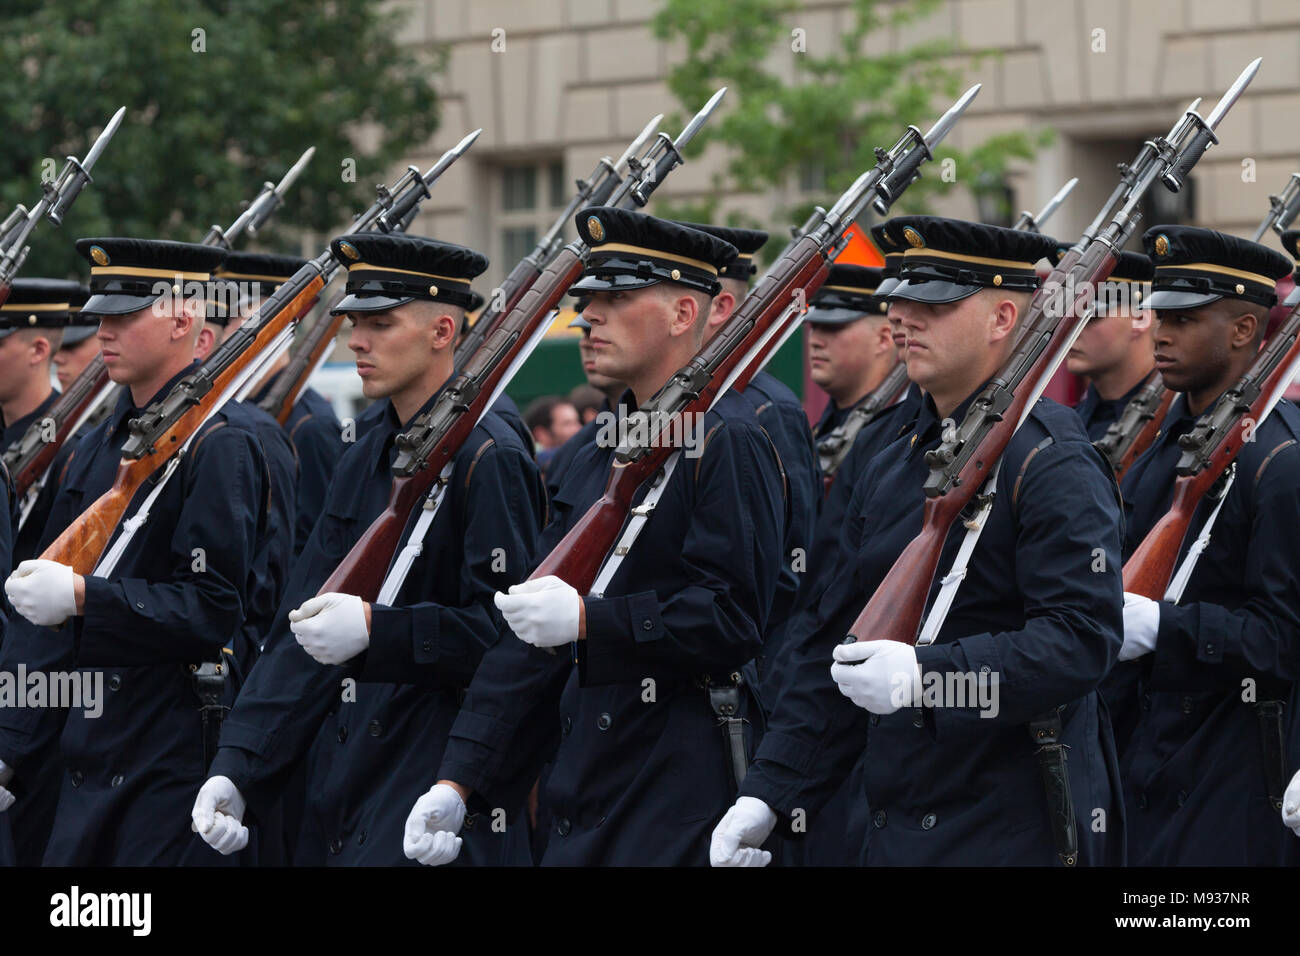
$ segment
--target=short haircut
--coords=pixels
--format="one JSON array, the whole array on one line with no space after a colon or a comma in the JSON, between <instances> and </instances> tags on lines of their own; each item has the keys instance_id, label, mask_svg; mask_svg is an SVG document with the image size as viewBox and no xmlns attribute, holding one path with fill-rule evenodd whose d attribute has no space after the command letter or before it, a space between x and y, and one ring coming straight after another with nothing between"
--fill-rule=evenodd
<instances>
[{"instance_id":1,"label":"short haircut","mask_svg":"<svg viewBox=\"0 0 1300 956\"><path fill-rule=\"evenodd\" d=\"M523 420L530 431L536 428L541 428L549 431L552 427L554 409L561 404L569 404L569 399L559 395L545 395L535 399L529 403L523 414Z\"/></svg>"}]
</instances>

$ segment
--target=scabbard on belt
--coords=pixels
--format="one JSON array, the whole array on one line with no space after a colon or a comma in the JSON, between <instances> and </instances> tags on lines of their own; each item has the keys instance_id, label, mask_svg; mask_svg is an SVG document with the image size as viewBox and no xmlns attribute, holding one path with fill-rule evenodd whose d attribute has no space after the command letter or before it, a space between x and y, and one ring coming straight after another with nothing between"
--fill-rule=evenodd
<instances>
[{"instance_id":1,"label":"scabbard on belt","mask_svg":"<svg viewBox=\"0 0 1300 956\"><path fill-rule=\"evenodd\" d=\"M710 705L722 729L735 785L739 789L747 771L747 758L745 746L744 729L745 720L739 717L742 680L740 673L733 673L728 681L722 682L706 679Z\"/></svg>"},{"instance_id":2,"label":"scabbard on belt","mask_svg":"<svg viewBox=\"0 0 1300 956\"><path fill-rule=\"evenodd\" d=\"M196 694L199 700L205 771L216 755L221 726L227 709L224 704L224 691L228 670L224 662L205 662L197 665L191 665L191 674Z\"/></svg>"},{"instance_id":3,"label":"scabbard on belt","mask_svg":"<svg viewBox=\"0 0 1300 956\"><path fill-rule=\"evenodd\" d=\"M1279 700L1257 701L1254 706L1260 727L1262 754L1268 798L1274 810L1281 811L1284 791L1288 781L1284 735L1283 718L1286 702Z\"/></svg>"},{"instance_id":4,"label":"scabbard on belt","mask_svg":"<svg viewBox=\"0 0 1300 956\"><path fill-rule=\"evenodd\" d=\"M1028 723L1030 738L1036 746L1036 754L1043 780L1052 835L1057 854L1064 866L1074 866L1078 859L1077 829L1068 774L1066 749L1062 741L1062 723L1059 710L1054 709L1048 713L1041 715Z\"/></svg>"}]
</instances>

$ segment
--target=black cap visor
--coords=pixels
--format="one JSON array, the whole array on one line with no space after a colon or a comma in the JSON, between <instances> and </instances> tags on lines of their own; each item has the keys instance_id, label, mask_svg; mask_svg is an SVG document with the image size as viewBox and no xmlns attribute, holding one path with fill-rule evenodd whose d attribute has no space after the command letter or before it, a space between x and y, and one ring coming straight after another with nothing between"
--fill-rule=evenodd
<instances>
[{"instance_id":1,"label":"black cap visor","mask_svg":"<svg viewBox=\"0 0 1300 956\"><path fill-rule=\"evenodd\" d=\"M984 286L958 283L942 280L921 280L901 279L891 292L886 295L889 300L899 299L934 304L943 304L959 301L968 297L979 291Z\"/></svg>"},{"instance_id":2,"label":"black cap visor","mask_svg":"<svg viewBox=\"0 0 1300 956\"><path fill-rule=\"evenodd\" d=\"M416 297L394 297L382 295L357 293L349 293L335 306L331 310L331 314L335 315L353 312L377 312L390 310L413 301Z\"/></svg>"},{"instance_id":3,"label":"black cap visor","mask_svg":"<svg viewBox=\"0 0 1300 956\"><path fill-rule=\"evenodd\" d=\"M62 340L61 347L70 347L78 344L95 335L98 329L98 325L87 325L79 324L65 327Z\"/></svg>"},{"instance_id":4,"label":"black cap visor","mask_svg":"<svg viewBox=\"0 0 1300 956\"><path fill-rule=\"evenodd\" d=\"M116 316L130 314L152 306L161 296L151 295L144 296L113 292L92 294L80 310L82 315Z\"/></svg>"},{"instance_id":5,"label":"black cap visor","mask_svg":"<svg viewBox=\"0 0 1300 956\"><path fill-rule=\"evenodd\" d=\"M1157 310L1182 310L1194 308L1210 304L1224 297L1220 294L1178 290L1161 289L1153 291L1145 304L1146 308Z\"/></svg>"}]
</instances>

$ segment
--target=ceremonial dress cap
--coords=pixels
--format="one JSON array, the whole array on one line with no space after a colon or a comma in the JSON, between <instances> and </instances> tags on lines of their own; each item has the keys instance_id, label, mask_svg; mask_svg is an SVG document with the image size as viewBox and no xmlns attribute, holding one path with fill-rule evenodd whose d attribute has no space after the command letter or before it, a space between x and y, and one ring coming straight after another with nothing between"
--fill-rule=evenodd
<instances>
[{"instance_id":1,"label":"ceremonial dress cap","mask_svg":"<svg viewBox=\"0 0 1300 956\"><path fill-rule=\"evenodd\" d=\"M1291 308L1300 302L1300 229L1292 229L1284 232L1281 237L1282 244L1295 261L1295 267L1296 285L1287 296L1284 306Z\"/></svg>"},{"instance_id":2,"label":"ceremonial dress cap","mask_svg":"<svg viewBox=\"0 0 1300 956\"><path fill-rule=\"evenodd\" d=\"M1038 260L1053 256L1057 245L1055 240L1037 233L959 220L927 216L894 217L886 225L888 236L904 251L899 284L887 293L887 297L937 304L959 301L984 288L995 288L1005 291L1035 291L1041 282L1035 267Z\"/></svg>"},{"instance_id":3,"label":"ceremonial dress cap","mask_svg":"<svg viewBox=\"0 0 1300 956\"><path fill-rule=\"evenodd\" d=\"M82 310L90 295L89 287L78 284L76 293L70 297L70 310L60 347L69 349L97 333L99 321L97 316L83 314Z\"/></svg>"},{"instance_id":4,"label":"ceremonial dress cap","mask_svg":"<svg viewBox=\"0 0 1300 956\"><path fill-rule=\"evenodd\" d=\"M1131 310L1146 309L1151 293L1151 285L1154 274L1154 265L1149 257L1141 253L1122 251L1118 261L1107 280L1099 284L1094 297L1096 317L1104 317L1110 314L1112 308L1126 305Z\"/></svg>"},{"instance_id":5,"label":"ceremonial dress cap","mask_svg":"<svg viewBox=\"0 0 1300 956\"><path fill-rule=\"evenodd\" d=\"M844 325L855 321L868 314L881 314L887 310L887 302L878 296L878 287L882 277L883 270L879 268L837 264L831 266L827 280L814 295L805 318L805 322L822 325Z\"/></svg>"},{"instance_id":6,"label":"ceremonial dress cap","mask_svg":"<svg viewBox=\"0 0 1300 956\"><path fill-rule=\"evenodd\" d=\"M278 287L295 274L308 261L301 257L249 252L230 252L214 273L208 303L207 320L225 327L243 302L253 300L260 301L272 295Z\"/></svg>"},{"instance_id":7,"label":"ceremonial dress cap","mask_svg":"<svg viewBox=\"0 0 1300 956\"><path fill-rule=\"evenodd\" d=\"M576 216L577 231L590 249L583 274L568 292L573 295L598 291L631 290L669 281L716 296L720 290L720 269L735 261L739 253L734 245L700 230L637 212L604 206L583 208Z\"/></svg>"},{"instance_id":8,"label":"ceremonial dress cap","mask_svg":"<svg viewBox=\"0 0 1300 956\"><path fill-rule=\"evenodd\" d=\"M1226 298L1240 299L1270 308L1276 304L1275 283L1291 271L1292 265L1284 255L1261 244L1205 228L1174 225L1156 225L1143 234L1143 245L1154 264L1153 290L1147 304L1151 309L1192 309Z\"/></svg>"},{"instance_id":9,"label":"ceremonial dress cap","mask_svg":"<svg viewBox=\"0 0 1300 956\"><path fill-rule=\"evenodd\" d=\"M87 315L124 315L147 308L164 295L186 295L186 284L194 282L209 283L213 269L221 263L227 253L218 247L164 240L148 240L129 238L93 238L77 240L75 249L91 263L90 296L81 311Z\"/></svg>"},{"instance_id":10,"label":"ceremonial dress cap","mask_svg":"<svg viewBox=\"0 0 1300 956\"><path fill-rule=\"evenodd\" d=\"M15 278L12 283L8 297L0 309L0 338L16 330L26 328L64 328L70 316L74 297L79 297L82 287L75 281L39 278Z\"/></svg>"},{"instance_id":11,"label":"ceremonial dress cap","mask_svg":"<svg viewBox=\"0 0 1300 956\"><path fill-rule=\"evenodd\" d=\"M768 240L768 233L761 230L742 228L717 226L709 224L675 221L677 225L703 232L729 243L737 249L737 255L719 267L719 278L738 280L746 283L757 270L752 256L759 251Z\"/></svg>"},{"instance_id":12,"label":"ceremonial dress cap","mask_svg":"<svg viewBox=\"0 0 1300 956\"><path fill-rule=\"evenodd\" d=\"M356 233L334 239L330 245L334 254L348 269L345 297L332 309L332 313L386 311L416 300L440 302L469 309L474 301L470 282L488 268L488 258L469 248L424 237L404 234Z\"/></svg>"},{"instance_id":13,"label":"ceremonial dress cap","mask_svg":"<svg viewBox=\"0 0 1300 956\"><path fill-rule=\"evenodd\" d=\"M884 258L882 277L876 291L878 297L885 297L898 285L903 257L903 248L899 246L889 234L887 222L874 224L869 230L873 242Z\"/></svg>"}]
</instances>

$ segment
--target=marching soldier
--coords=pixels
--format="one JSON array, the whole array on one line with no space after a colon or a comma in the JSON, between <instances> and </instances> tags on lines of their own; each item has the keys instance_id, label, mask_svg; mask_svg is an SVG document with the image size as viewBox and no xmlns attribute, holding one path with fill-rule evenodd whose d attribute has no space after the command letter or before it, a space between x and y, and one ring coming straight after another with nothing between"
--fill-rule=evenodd
<instances>
[{"instance_id":1,"label":"marching soldier","mask_svg":"<svg viewBox=\"0 0 1300 956\"><path fill-rule=\"evenodd\" d=\"M744 756L745 720L756 714L737 673L759 651L779 570L784 507L776 457L746 397L728 391L692 429L699 440L665 479L652 515L600 594L582 595L556 576L541 577L495 597L510 629L484 657L452 731L435 786L417 801L408 818L404 845L407 855L426 864L446 863L458 854L466 805L507 806L516 796L512 781L530 785L550 752L541 736L558 726L560 739L541 797L553 820L543 865L704 864L708 829L733 796ZM628 383L622 416L653 395L700 349L721 266L735 258L735 247L703 232L634 212L591 206L577 214L576 227L591 249L583 276L570 291L591 298L586 308L599 372ZM597 441L576 456L552 505L553 516L537 553L549 552L602 494L613 459L613 442Z\"/></svg>"},{"instance_id":2,"label":"marching soldier","mask_svg":"<svg viewBox=\"0 0 1300 956\"><path fill-rule=\"evenodd\" d=\"M831 398L813 430L814 438L821 438L843 423L849 412L868 397L887 375L896 361L896 353L883 301L873 307L870 303L883 274L882 269L849 265L834 265L825 283L810 301L810 311L804 322L808 330L810 376Z\"/></svg>"},{"instance_id":3,"label":"marching soldier","mask_svg":"<svg viewBox=\"0 0 1300 956\"><path fill-rule=\"evenodd\" d=\"M1087 377L1090 381L1087 390L1075 407L1093 441L1104 436L1110 424L1117 420L1127 405L1155 374L1151 328L1151 313L1143 297L1149 290L1154 268L1149 258L1140 253L1122 252L1108 280L1096 287L1094 314L1066 355L1066 366L1071 373Z\"/></svg>"},{"instance_id":4,"label":"marching soldier","mask_svg":"<svg viewBox=\"0 0 1300 956\"><path fill-rule=\"evenodd\" d=\"M51 384L51 363L60 347L64 327L70 316L71 302L82 290L78 283L66 280L14 279L9 297L0 308L0 411L5 426L0 437L0 452L21 440L31 425L46 416L59 397ZM56 481L46 484L22 528L15 527L13 557L15 564L35 556L37 544L52 505ZM49 470L53 476L60 472L72 448L66 442Z\"/></svg>"},{"instance_id":5,"label":"marching soldier","mask_svg":"<svg viewBox=\"0 0 1300 956\"><path fill-rule=\"evenodd\" d=\"M783 540L781 570L755 675L760 681L760 699L771 705L761 688L772 663L785 643L786 628L806 562L821 502L821 482L806 412L794 391L769 373L759 370L741 392L754 406L756 418L776 448L787 493L789 511ZM710 234L736 247L739 255L719 268L719 279L722 289L711 305L705 337L707 344L748 296L750 278L756 271L752 258L767 241L768 233L758 230L722 227L681 221L680 225Z\"/></svg>"},{"instance_id":6,"label":"marching soldier","mask_svg":"<svg viewBox=\"0 0 1300 956\"><path fill-rule=\"evenodd\" d=\"M889 295L907 339L909 376L927 392L918 420L874 459L857 483L841 545L843 566L820 602L815 625L789 659L792 668L738 801L714 831L710 860L716 865L764 865L771 856L760 848L779 820L791 835L817 826L817 811L861 757L872 824L860 859L873 865L1120 863L1120 804L1109 730L1094 690L1120 646L1119 505L1113 478L1071 411L1046 400L1038 402L1001 457L994 503L960 589L932 645L918 647L889 640L840 645L866 600L922 525L927 450L933 449L1011 353L1017 327L1039 281L1034 264L1051 250L1051 241L1035 234L933 217L891 219L890 232L907 250L900 283ZM952 563L965 534L961 524L948 539L935 584ZM1068 768L1059 748L1039 753L1044 738L1068 745Z\"/></svg>"},{"instance_id":7,"label":"marching soldier","mask_svg":"<svg viewBox=\"0 0 1300 956\"><path fill-rule=\"evenodd\" d=\"M94 316L83 316L80 310L89 296L89 289L79 285L77 293L70 300L70 313L64 328L60 346L52 359L60 388L65 391L99 354L99 345L96 335L99 320Z\"/></svg>"},{"instance_id":8,"label":"marching soldier","mask_svg":"<svg viewBox=\"0 0 1300 956\"><path fill-rule=\"evenodd\" d=\"M344 447L341 424L328 401L308 385L304 385L283 427L297 465L296 514L293 519L293 558L297 560L323 507L326 491ZM223 341L231 336L253 312L303 265L305 260L297 257L257 253L231 252L218 270L216 277L244 291L246 295L237 314L225 322ZM257 405L275 385L289 360L287 351L273 365L265 383L249 396L249 404Z\"/></svg>"},{"instance_id":9,"label":"marching soldier","mask_svg":"<svg viewBox=\"0 0 1300 956\"><path fill-rule=\"evenodd\" d=\"M1123 762L1130 862L1136 865L1275 865L1294 859L1294 851L1277 822L1285 780L1282 709L1296 678L1300 628L1300 574L1289 556L1300 533L1300 412L1282 400L1240 447L1233 480L1204 551L1178 604L1125 595L1123 661L1135 661L1141 672L1137 724ZM1158 224L1142 237L1156 270L1148 306L1155 312L1155 364L1166 386L1178 393L1156 440L1125 474L1126 551L1131 552L1169 508L1181 449L1178 440L1252 364L1264 334L1276 281L1292 270L1287 258L1265 246L1202 228ZM1184 555L1217 504L1203 499L1181 549ZM1286 233L1283 244L1295 255L1299 231Z\"/></svg>"},{"instance_id":10,"label":"marching soldier","mask_svg":"<svg viewBox=\"0 0 1300 956\"><path fill-rule=\"evenodd\" d=\"M103 679L102 713L94 716L84 710L0 710L0 759L16 770L15 787L35 770L24 761L58 734L64 775L45 861L47 865L172 865L199 862L209 853L179 820L205 765L205 736L193 671L196 665L221 663L223 646L238 635L259 534L266 526L267 468L257 434L236 414L222 410L203 427L150 507L147 522L132 521L133 537L108 577L78 575L65 565L46 560L24 561L6 581L6 594L23 620L8 633L0 665L50 672L76 670ZM113 483L129 421L193 370L194 347L204 319L204 303L181 289L195 282L206 283L224 254L220 249L184 243L125 239L83 239L76 247L92 264L91 297L82 311L101 317L98 337L111 379L126 387L108 420L87 435L73 454L45 531L43 548Z\"/></svg>"},{"instance_id":11,"label":"marching soldier","mask_svg":"<svg viewBox=\"0 0 1300 956\"><path fill-rule=\"evenodd\" d=\"M213 848L226 855L243 848L249 836L244 814L264 821L297 763L308 756L306 833L319 835L319 855L330 865L404 864L400 842L406 811L434 772L464 689L501 626L491 595L525 576L546 508L537 466L515 430L496 411L486 414L457 455L449 484L407 577L391 604L364 601L356 595L317 592L388 502L396 437L433 404L452 375L458 324L470 300L470 282L487 268L487 259L470 249L411 235L353 234L333 241L334 254L349 265L347 296L334 307L353 323L349 340L367 398L378 399L379 417L343 454L262 655L225 725L219 752L192 808L194 827ZM510 862L514 850L527 853L523 830L512 823L504 836L486 817L475 827L469 858L479 864Z\"/></svg>"}]
</instances>

